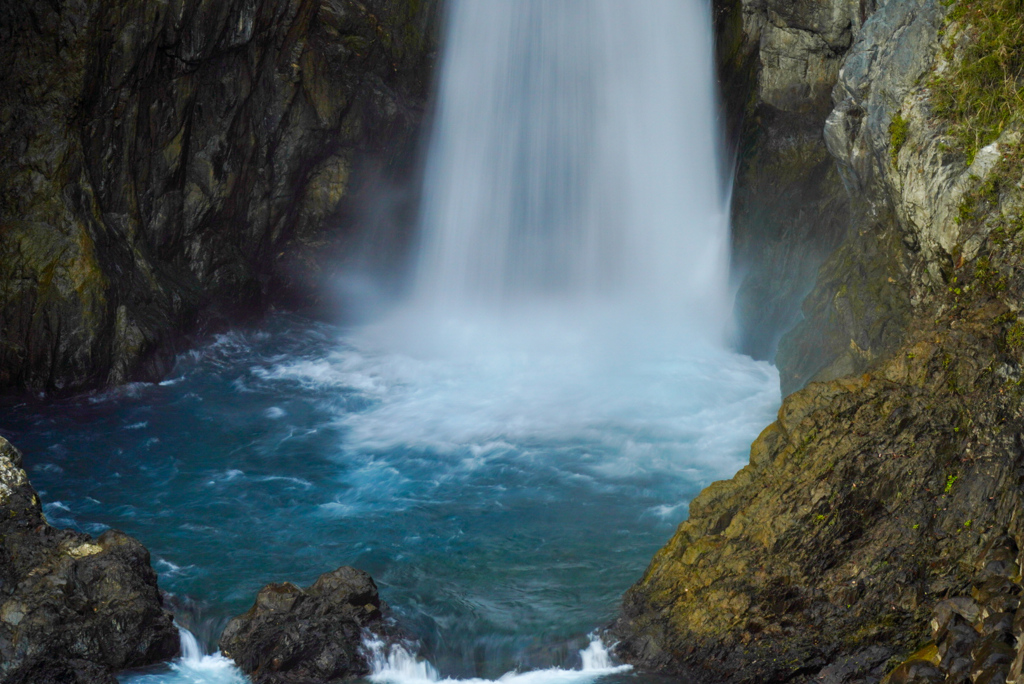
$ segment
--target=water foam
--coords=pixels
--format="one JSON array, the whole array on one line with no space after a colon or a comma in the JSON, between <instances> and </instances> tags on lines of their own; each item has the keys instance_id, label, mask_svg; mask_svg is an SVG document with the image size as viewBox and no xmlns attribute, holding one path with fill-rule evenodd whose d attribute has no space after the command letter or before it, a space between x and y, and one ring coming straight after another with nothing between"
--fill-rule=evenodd
<instances>
[{"instance_id":1,"label":"water foam","mask_svg":"<svg viewBox=\"0 0 1024 684\"><path fill-rule=\"evenodd\" d=\"M372 673L368 679L378 684L436 684L440 683L463 684L492 684L497 681L506 684L561 684L586 683L607 675L632 671L631 665L615 665L607 647L599 636L591 634L591 641L587 648L579 651L582 666L578 669L550 668L523 672L511 671L494 680L475 678L458 679L442 678L438 670L428 661L415 655L410 645L397 644L387 645L379 638L369 635L363 644L369 655Z\"/></svg>"},{"instance_id":2,"label":"water foam","mask_svg":"<svg viewBox=\"0 0 1024 684\"><path fill-rule=\"evenodd\" d=\"M250 680L238 669L232 661L218 653L206 654L194 635L187 629L179 628L181 643L181 656L167 665L168 671L156 673L127 675L118 678L121 684L251 684Z\"/></svg>"},{"instance_id":3,"label":"water foam","mask_svg":"<svg viewBox=\"0 0 1024 684\"><path fill-rule=\"evenodd\" d=\"M356 393L366 401L366 409L355 412L342 405L336 421L345 431L344 455L347 461L353 453L381 455L396 450L426 450L449 457L448 475L477 468L491 458L501 457L518 448L525 458L536 445L598 449L588 469L606 477L629 476L643 472L679 473L681 466L714 478L727 477L742 465L746 440L762 426L778 400L777 371L769 364L703 345L676 354L636 347L629 353L609 351L594 339L563 340L547 350L508 339L514 334L502 326L487 330L479 325L471 342L446 354L431 355L429 350L392 351L365 329L347 340L350 345L315 364L297 358L256 370L262 377L340 392ZM349 480L365 479L374 486L401 486L403 478L384 461L369 458Z\"/></svg>"}]
</instances>

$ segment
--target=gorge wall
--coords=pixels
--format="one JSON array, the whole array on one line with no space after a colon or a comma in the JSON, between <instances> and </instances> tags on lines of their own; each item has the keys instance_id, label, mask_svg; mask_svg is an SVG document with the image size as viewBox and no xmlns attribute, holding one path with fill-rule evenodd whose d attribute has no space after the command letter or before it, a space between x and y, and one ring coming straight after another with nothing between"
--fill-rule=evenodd
<instances>
[{"instance_id":1,"label":"gorge wall","mask_svg":"<svg viewBox=\"0 0 1024 684\"><path fill-rule=\"evenodd\" d=\"M433 0L168 0L157 2L78 0L59 3L31 0L0 7L0 218L0 390L72 391L135 380L157 380L168 370L181 334L263 311L274 293L294 300L306 297L322 266L321 257L343 238L338 217L351 212L362 169L398 183L409 171L427 92L436 39L437 3Z\"/></svg>"},{"instance_id":2,"label":"gorge wall","mask_svg":"<svg viewBox=\"0 0 1024 684\"><path fill-rule=\"evenodd\" d=\"M837 220L838 246L821 264L797 325L780 340L777 359L787 396L778 416L752 446L750 464L731 480L710 486L690 504L690 515L624 599L622 616L615 626L621 655L642 666L708 681L795 681L988 682L1020 681L1024 655L1017 649L1024 613L1019 611L1024 419L1022 408L1024 188L1024 20L1017 0L889 0L885 2L745 2L719 4L720 45L732 65L748 63L752 86L742 138L747 141L739 177L739 239L772 243L776 235L816 230ZM746 206L756 207L758 196L785 198L809 198L804 216L783 206L775 233L743 235ZM778 240L774 252L783 264L796 244ZM763 164L792 153L792 161L781 168ZM753 276L771 282L772 263ZM796 123L806 113L805 129L779 128ZM747 283L745 295L755 302L758 290Z\"/></svg>"},{"instance_id":3,"label":"gorge wall","mask_svg":"<svg viewBox=\"0 0 1024 684\"><path fill-rule=\"evenodd\" d=\"M860 20L860 13L835 10L832 16L812 4L801 7L790 2L754 3L733 0L715 3L718 58L731 146L736 150L737 164L733 201L733 269L738 287L736 307L740 350L757 358L774 360L781 336L795 325L800 315L800 306L814 282L817 270L843 237L849 223L849 202L823 137L823 124L831 108L830 93L844 54L852 42L854 19Z\"/></svg>"}]
</instances>

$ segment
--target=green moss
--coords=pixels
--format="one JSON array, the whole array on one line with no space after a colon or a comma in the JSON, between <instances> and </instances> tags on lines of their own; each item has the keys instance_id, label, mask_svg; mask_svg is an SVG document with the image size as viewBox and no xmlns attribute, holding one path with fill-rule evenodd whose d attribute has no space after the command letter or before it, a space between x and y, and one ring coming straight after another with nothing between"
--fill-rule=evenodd
<instances>
[{"instance_id":1,"label":"green moss","mask_svg":"<svg viewBox=\"0 0 1024 684\"><path fill-rule=\"evenodd\" d=\"M897 112L890 125L889 130L891 141L890 154L892 163L894 167L898 165L898 154L906 142L908 135L909 122L903 117L901 112Z\"/></svg>"},{"instance_id":2,"label":"green moss","mask_svg":"<svg viewBox=\"0 0 1024 684\"><path fill-rule=\"evenodd\" d=\"M974 193L966 193L960 203L955 221L957 225L964 225L973 222L977 216L978 198Z\"/></svg>"},{"instance_id":3,"label":"green moss","mask_svg":"<svg viewBox=\"0 0 1024 684\"><path fill-rule=\"evenodd\" d=\"M1024 322L1017 321L1007 331L1005 340L1007 349L1014 351L1019 351L1024 348Z\"/></svg>"},{"instance_id":4,"label":"green moss","mask_svg":"<svg viewBox=\"0 0 1024 684\"><path fill-rule=\"evenodd\" d=\"M992 264L990 257L986 256L982 256L977 259L975 266L974 276L977 284L984 292L993 295L1005 291L1008 286L1007 280Z\"/></svg>"}]
</instances>

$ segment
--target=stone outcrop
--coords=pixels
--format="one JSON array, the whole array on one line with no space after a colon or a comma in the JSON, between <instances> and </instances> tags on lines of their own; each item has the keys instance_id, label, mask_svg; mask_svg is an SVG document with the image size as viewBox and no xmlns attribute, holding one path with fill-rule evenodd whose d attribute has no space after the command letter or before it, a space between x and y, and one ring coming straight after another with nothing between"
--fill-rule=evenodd
<instances>
[{"instance_id":1,"label":"stone outcrop","mask_svg":"<svg viewBox=\"0 0 1024 684\"><path fill-rule=\"evenodd\" d=\"M690 516L624 599L622 615L614 627L622 657L645 668L694 677L696 681L775 682L967 682L993 684L1020 681L1017 650L1019 561L1016 550L1022 544L1024 393L1024 153L1014 117L998 137L965 151L951 121L936 112L935 95L981 32L954 4L939 0L890 0L875 7L851 32L822 133L850 203L850 225L839 247L825 260L803 308L803 320L781 340L778 361L787 393L778 418L752 446L750 464L731 480L710 486L690 504ZM778 28L780 21L818 27L815 11L799 17L750 1L745 8ZM1021 59L1024 41L1005 47ZM809 102L818 102L814 88L802 89ZM1007 21L1021 21L1010 7Z\"/></svg>"},{"instance_id":2,"label":"stone outcrop","mask_svg":"<svg viewBox=\"0 0 1024 684\"><path fill-rule=\"evenodd\" d=\"M950 329L923 331L919 341L873 375L813 384L786 399L777 422L766 429L752 447L750 464L731 480L713 485L691 502L690 517L655 558L643 579L628 592L616 631L624 638L619 652L632 662L657 670L734 681L878 681L890 660L916 651L935 603L969 586L978 550L1007 531L1020 539L1020 438L1024 425L1018 385L1007 377L1017 372L1001 354L998 319L1007 310L994 307ZM825 676L841 669L843 677L830 679Z\"/></svg>"},{"instance_id":3,"label":"stone outcrop","mask_svg":"<svg viewBox=\"0 0 1024 684\"><path fill-rule=\"evenodd\" d=\"M127 668L147 665L174 657L179 648L179 636L170 613L164 607L147 550L136 540L112 529L96 539L75 531L55 529L47 524L38 498L22 468L21 454L0 436L0 681L4 684L115 684L114 673Z\"/></svg>"},{"instance_id":4,"label":"stone outcrop","mask_svg":"<svg viewBox=\"0 0 1024 684\"><path fill-rule=\"evenodd\" d=\"M407 171L424 105L435 38L435 2L429 0L186 0L170 2L26 0L0 7L0 258L0 389L56 392L158 378L168 369L181 334L227 319L260 313L276 290L301 299L322 264L317 259L345 238L339 227L364 167L393 182Z\"/></svg>"},{"instance_id":5,"label":"stone outcrop","mask_svg":"<svg viewBox=\"0 0 1024 684\"><path fill-rule=\"evenodd\" d=\"M231 620L220 638L220 649L258 684L280 684L312 682L339 682L370 674L369 664L363 644L365 630L383 631L386 606L379 597L376 585L367 573L348 567L321 575L313 585L304 589L290 583L271 584L261 589L252 608L246 613Z\"/></svg>"}]
</instances>

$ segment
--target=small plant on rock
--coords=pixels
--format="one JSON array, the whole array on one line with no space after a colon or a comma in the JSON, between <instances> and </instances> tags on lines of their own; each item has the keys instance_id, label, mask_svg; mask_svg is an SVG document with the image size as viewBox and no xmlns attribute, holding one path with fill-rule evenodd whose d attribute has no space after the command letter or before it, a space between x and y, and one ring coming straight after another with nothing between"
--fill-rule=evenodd
<instances>
[{"instance_id":1,"label":"small plant on rock","mask_svg":"<svg viewBox=\"0 0 1024 684\"><path fill-rule=\"evenodd\" d=\"M889 129L891 140L890 155L892 163L894 167L898 165L898 154L906 142L908 137L908 131L909 125L908 121L904 119L901 112L897 112L891 122Z\"/></svg>"}]
</instances>

